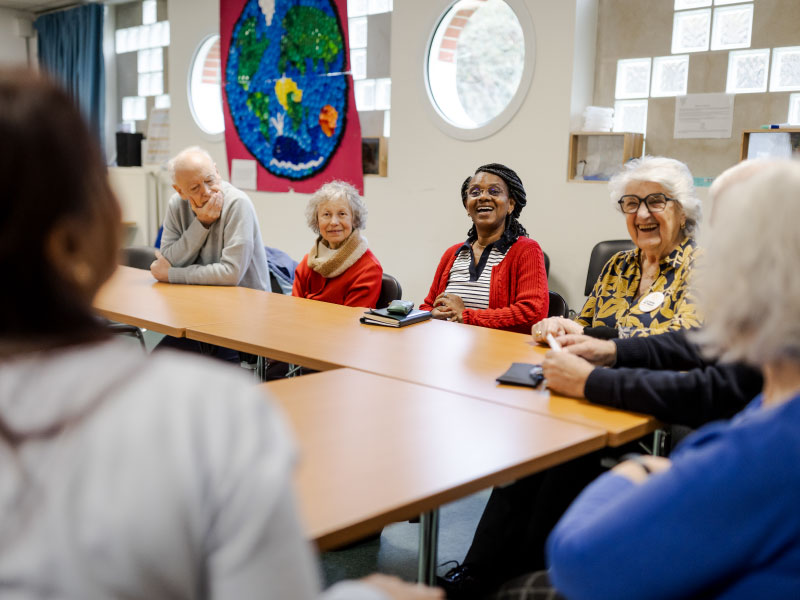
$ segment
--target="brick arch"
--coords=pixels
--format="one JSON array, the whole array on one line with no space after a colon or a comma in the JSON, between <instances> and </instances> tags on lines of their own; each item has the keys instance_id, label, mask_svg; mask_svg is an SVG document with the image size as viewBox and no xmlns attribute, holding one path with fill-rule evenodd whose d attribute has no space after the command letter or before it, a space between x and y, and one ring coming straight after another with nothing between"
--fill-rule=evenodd
<instances>
[{"instance_id":1,"label":"brick arch","mask_svg":"<svg viewBox=\"0 0 800 600\"><path fill-rule=\"evenodd\" d=\"M455 53L460 35L471 17L477 9L462 9L453 14L446 26L447 27L438 50L438 61L455 63ZM487 0L477 0L484 3Z\"/></svg>"}]
</instances>

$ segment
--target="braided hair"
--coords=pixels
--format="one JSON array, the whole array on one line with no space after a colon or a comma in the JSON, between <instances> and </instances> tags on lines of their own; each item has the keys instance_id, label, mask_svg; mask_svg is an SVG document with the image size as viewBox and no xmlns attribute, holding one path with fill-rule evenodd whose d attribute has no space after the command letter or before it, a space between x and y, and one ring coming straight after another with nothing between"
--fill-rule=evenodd
<instances>
[{"instance_id":1,"label":"braided hair","mask_svg":"<svg viewBox=\"0 0 800 600\"><path fill-rule=\"evenodd\" d=\"M514 199L515 203L514 209L506 216L505 228L501 239L512 245L520 236L528 237L527 231L517 219L527 202L525 189L521 180L515 171L504 165L497 163L490 163L477 168L474 174L463 181L461 188L462 203L466 208L467 192L471 179L480 172L489 173L501 178L507 186L509 197ZM468 232L468 241L471 242L477 239L477 233L474 224Z\"/></svg>"}]
</instances>

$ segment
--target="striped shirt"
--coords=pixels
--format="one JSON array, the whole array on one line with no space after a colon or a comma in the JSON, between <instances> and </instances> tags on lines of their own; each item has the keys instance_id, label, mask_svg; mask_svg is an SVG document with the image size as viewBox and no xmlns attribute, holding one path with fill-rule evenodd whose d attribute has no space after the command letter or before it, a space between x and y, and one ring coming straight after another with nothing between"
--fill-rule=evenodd
<instances>
[{"instance_id":1,"label":"striped shirt","mask_svg":"<svg viewBox=\"0 0 800 600\"><path fill-rule=\"evenodd\" d=\"M476 266L473 251L469 242L465 242L460 249L451 269L445 293L458 295L462 300L466 308L482 310L489 308L489 303L491 280L491 274L494 267L502 262L510 246L500 243L489 244L484 250Z\"/></svg>"}]
</instances>

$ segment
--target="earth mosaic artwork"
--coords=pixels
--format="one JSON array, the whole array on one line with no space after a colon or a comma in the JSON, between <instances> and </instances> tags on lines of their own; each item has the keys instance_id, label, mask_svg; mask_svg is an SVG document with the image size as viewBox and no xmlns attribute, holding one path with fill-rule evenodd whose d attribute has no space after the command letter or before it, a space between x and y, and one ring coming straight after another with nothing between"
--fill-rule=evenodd
<instances>
[{"instance_id":1,"label":"earth mosaic artwork","mask_svg":"<svg viewBox=\"0 0 800 600\"><path fill-rule=\"evenodd\" d=\"M339 15L331 0L248 0L234 25L225 70L225 90L229 109L240 139L248 150L266 170L276 176L299 180L310 177L324 168L336 151L345 130L348 98L348 78L345 74L347 48Z\"/></svg>"}]
</instances>

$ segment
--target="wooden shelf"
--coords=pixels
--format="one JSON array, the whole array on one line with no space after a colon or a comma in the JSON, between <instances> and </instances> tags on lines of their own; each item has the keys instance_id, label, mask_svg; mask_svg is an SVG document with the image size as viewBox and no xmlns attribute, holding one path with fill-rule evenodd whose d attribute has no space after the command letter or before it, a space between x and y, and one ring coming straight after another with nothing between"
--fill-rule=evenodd
<instances>
[{"instance_id":1,"label":"wooden shelf","mask_svg":"<svg viewBox=\"0 0 800 600\"><path fill-rule=\"evenodd\" d=\"M782 157L797 156L800 152L800 127L786 127L775 129L748 129L743 131L740 152L740 161L747 158L768 157ZM778 134L788 134L787 145L781 150L775 149L778 151L766 153L757 151L751 157L750 148L751 136L754 134L763 134L767 135Z\"/></svg>"},{"instance_id":2,"label":"wooden shelf","mask_svg":"<svg viewBox=\"0 0 800 600\"><path fill-rule=\"evenodd\" d=\"M608 179L609 171L613 171L632 158L639 158L642 154L644 137L642 133L622 132L572 132L570 137L567 181L573 181L593 183L605 183ZM587 178L581 179L576 179L581 161L592 172L584 173Z\"/></svg>"}]
</instances>

